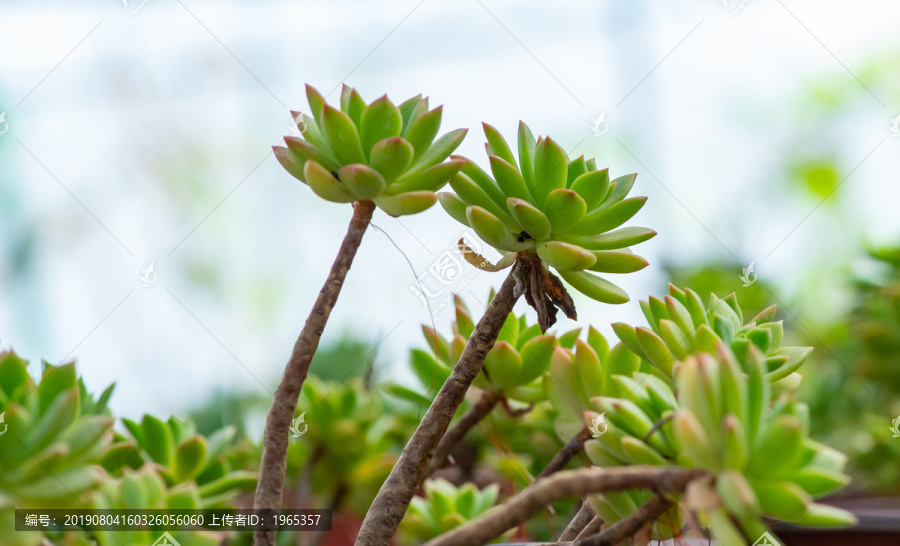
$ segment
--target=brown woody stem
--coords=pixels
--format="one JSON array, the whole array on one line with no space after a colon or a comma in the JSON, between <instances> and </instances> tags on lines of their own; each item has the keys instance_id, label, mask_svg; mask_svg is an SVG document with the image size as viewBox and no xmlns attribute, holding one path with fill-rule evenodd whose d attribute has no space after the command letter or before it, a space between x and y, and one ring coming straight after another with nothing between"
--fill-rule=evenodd
<instances>
[{"instance_id":1,"label":"brown woody stem","mask_svg":"<svg viewBox=\"0 0 900 546\"><path fill-rule=\"evenodd\" d=\"M273 403L267 415L259 476L254 501L254 509L280 509L282 505L283 486L289 440L289 431L303 383L329 316L335 304L363 236L371 220L375 205L370 201L357 201L353 207L353 215L335 261L294 346L282 379L274 395ZM276 528L257 529L254 534L254 546L275 546Z\"/></svg>"},{"instance_id":2,"label":"brown woody stem","mask_svg":"<svg viewBox=\"0 0 900 546\"><path fill-rule=\"evenodd\" d=\"M476 426L480 421L489 415L500 399L499 394L485 390L479 399L460 419L453 427L449 428L440 441L428 466L425 474L426 478L442 467L446 462L448 456L470 430Z\"/></svg>"},{"instance_id":3,"label":"brown woody stem","mask_svg":"<svg viewBox=\"0 0 900 546\"><path fill-rule=\"evenodd\" d=\"M471 384L482 369L486 355L493 346L502 327L518 298L514 294L515 280L511 272L478 323L459 360L402 452L398 461L376 496L364 520L356 541L356 546L388 546L407 509L411 499L422 482L434 453ZM514 264L513 271L519 266Z\"/></svg>"},{"instance_id":4,"label":"brown woody stem","mask_svg":"<svg viewBox=\"0 0 900 546\"><path fill-rule=\"evenodd\" d=\"M559 538L559 542L569 542L575 539L586 527L596 515L594 511L587 502L582 502L581 506Z\"/></svg>"},{"instance_id":5,"label":"brown woody stem","mask_svg":"<svg viewBox=\"0 0 900 546\"><path fill-rule=\"evenodd\" d=\"M659 492L682 491L688 482L704 474L701 470L672 467L630 467L588 468L558 472L534 483L503 505L426 543L426 546L467 546L486 543L498 537L508 530L524 523L548 504L563 498L598 493L618 492L633 489L645 489Z\"/></svg>"},{"instance_id":6,"label":"brown woody stem","mask_svg":"<svg viewBox=\"0 0 900 546\"><path fill-rule=\"evenodd\" d=\"M585 538L601 531L603 524L603 520L599 515L595 515L587 524L581 532L577 535L575 539L576 541L580 539Z\"/></svg>"},{"instance_id":7,"label":"brown woody stem","mask_svg":"<svg viewBox=\"0 0 900 546\"><path fill-rule=\"evenodd\" d=\"M537 481L563 469L570 460L583 451L585 442L591 438L591 434L587 427L585 427L574 436L553 458L544 469L537 477Z\"/></svg>"},{"instance_id":8,"label":"brown woody stem","mask_svg":"<svg viewBox=\"0 0 900 546\"><path fill-rule=\"evenodd\" d=\"M574 542L573 546L609 546L618 544L626 538L634 535L647 525L663 514L668 508L672 506L672 502L661 496L656 496L627 517L611 525L600 532Z\"/></svg>"}]
</instances>

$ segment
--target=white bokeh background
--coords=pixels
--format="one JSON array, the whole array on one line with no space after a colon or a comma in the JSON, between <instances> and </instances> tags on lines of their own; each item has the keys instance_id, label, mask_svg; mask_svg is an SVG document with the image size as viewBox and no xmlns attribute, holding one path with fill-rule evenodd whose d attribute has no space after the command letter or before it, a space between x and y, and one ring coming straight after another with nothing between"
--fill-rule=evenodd
<instances>
[{"instance_id":1,"label":"white bokeh background","mask_svg":"<svg viewBox=\"0 0 900 546\"><path fill-rule=\"evenodd\" d=\"M368 101L386 92L396 103L421 92L445 107L442 129L471 128L458 153L483 159L481 121L489 122L513 139L519 118L577 155L593 156L615 176L637 171L636 194L651 198L633 222L661 233L638 250L652 265L619 281L634 300L618 308L579 298L580 325L641 320L637 300L665 285L661 262L691 262L721 255L747 265L788 293L828 289L822 267L844 268L862 239L886 241L900 237L900 142L887 128L900 110L900 74L865 74L867 62L900 52L900 3L885 1L752 0L735 15L718 0L652 2L576 1L525 3L508 0L266 1L151 0L134 16L136 1L94 0L87 2L4 2L0 7L0 108L9 127L0 138L0 343L39 364L76 358L91 389L118 382L111 407L122 416L177 413L202 404L217 390L272 391L344 233L351 209L321 201L279 167L269 150L288 131L289 109L306 110L304 83L310 83L336 101L341 82L357 87ZM379 376L401 377L408 349L421 343L420 325L431 315L408 289L416 277L404 257L381 232L368 232L322 341L327 343L350 331L377 346ZM373 222L390 235L420 275L465 229L437 209L398 221L378 212ZM792 193L782 172L784 157L804 153L804 146L834 148L840 171L840 206ZM852 100L834 117L805 114L815 82L844 89ZM503 274L479 273L463 292L474 311ZM610 131L594 138L590 120L605 110ZM159 282L143 288L138 276L154 260ZM812 316L840 303L839 296L795 313ZM443 310L434 317L439 329L448 327L452 313Z\"/></svg>"}]
</instances>

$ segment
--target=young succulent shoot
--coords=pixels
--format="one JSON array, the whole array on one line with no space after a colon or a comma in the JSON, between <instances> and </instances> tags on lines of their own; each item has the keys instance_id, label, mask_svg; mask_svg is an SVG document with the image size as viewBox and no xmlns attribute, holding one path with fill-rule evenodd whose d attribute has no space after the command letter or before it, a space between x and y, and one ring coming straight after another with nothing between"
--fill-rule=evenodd
<instances>
[{"instance_id":1,"label":"young succulent shoot","mask_svg":"<svg viewBox=\"0 0 900 546\"><path fill-rule=\"evenodd\" d=\"M462 166L462 160L445 161L461 142L466 133L465 129L454 130L436 139L441 121L442 106L429 110L428 99L418 95L396 106L385 95L367 104L355 89L343 85L339 108L329 105L316 89L307 84L306 88L311 117L297 112L291 113L302 137L288 136L284 139L287 147L274 146L276 158L288 172L306 184L321 198L338 203L371 201L388 214L394 217L419 213L431 207L436 201L436 194Z\"/></svg>"},{"instance_id":2,"label":"young succulent shoot","mask_svg":"<svg viewBox=\"0 0 900 546\"><path fill-rule=\"evenodd\" d=\"M545 396L557 414L554 425L558 438L565 442L572 438L584 425L583 416L584 412L592 409L590 398L607 394L612 383L622 374L629 376L640 369L640 359L620 343L611 348L603 335L591 326L588 330L586 341L580 338L573 340L574 347L563 344L555 349L551 358L549 374L543 376Z\"/></svg>"},{"instance_id":3,"label":"young succulent shoot","mask_svg":"<svg viewBox=\"0 0 900 546\"><path fill-rule=\"evenodd\" d=\"M89 505L93 510L198 510L207 506L201 498L201 491L194 482L187 482L170 488L154 466L149 464L137 470L126 469L121 478L105 480L97 490L92 493ZM118 546L126 544L152 544L162 531L136 528L129 530L95 530L91 533L94 540L83 544L93 544L95 540L97 546ZM221 544L223 538L221 533L213 531L189 530L171 530L171 536L182 546L215 546Z\"/></svg>"},{"instance_id":4,"label":"young succulent shoot","mask_svg":"<svg viewBox=\"0 0 900 546\"><path fill-rule=\"evenodd\" d=\"M626 303L630 298L620 287L594 273L630 273L644 268L648 261L632 253L629 247L652 238L657 232L643 227L618 228L636 214L646 201L645 197L627 197L637 175L625 175L610 182L608 169L598 170L594 160L582 156L570 161L562 147L549 137L535 138L528 126L519 122L517 157L495 127L483 123L491 171L490 175L465 156L451 156L464 162L460 171L450 179L450 185L456 194L439 193L442 206L454 219L470 227L487 243L503 254L503 265L517 264L520 292L538 313L543 332L555 323L557 307L569 318L576 319L576 312L572 299L558 277L549 271L551 267L574 289L597 301L613 304ZM477 267L486 260L467 251L464 256Z\"/></svg>"},{"instance_id":5,"label":"young succulent shoot","mask_svg":"<svg viewBox=\"0 0 900 546\"><path fill-rule=\"evenodd\" d=\"M776 393L792 392L799 386L801 375L795 371L804 363L812 348L808 347L781 346L783 335L783 322L774 320L776 305L769 306L745 324L743 312L734 293L722 299L711 293L708 306L704 306L698 294L689 288L682 290L670 284L669 294L662 299L651 296L640 304L650 327L635 327L622 323L614 323L612 327L619 338L633 352L654 366L655 373L672 384L674 363L692 353L714 353L717 342L722 341L736 353L743 356L751 345L757 348L765 361L767 374Z\"/></svg>"},{"instance_id":6,"label":"young succulent shoot","mask_svg":"<svg viewBox=\"0 0 900 546\"><path fill-rule=\"evenodd\" d=\"M236 430L233 426L223 427L208 437L198 434L192 421L171 417L165 422L154 416L145 414L139 422L123 418L122 421L130 437L119 436L101 463L105 469L111 472L140 468L145 465L151 465L169 488L188 483L197 484L204 505L216 506L225 504L239 492L252 489L256 482L256 474L233 468L228 459L229 450L233 447Z\"/></svg>"},{"instance_id":7,"label":"young succulent shoot","mask_svg":"<svg viewBox=\"0 0 900 546\"><path fill-rule=\"evenodd\" d=\"M517 316L511 312L503 325L493 347L486 356L484 366L474 381L473 386L497 394L502 398L526 403L533 403L544 400L543 378L549 369L552 352L561 342L556 335L542 334L537 324L529 324L525 315ZM413 350L411 356L412 368L430 397L396 385L392 386L389 391L396 396L419 403L430 403L435 392L448 378L453 367L460 358L468 340L475 330L475 323L468 308L461 298L454 296L455 310L455 320L452 324L453 335L447 339L426 325L421 326L430 350Z\"/></svg>"},{"instance_id":8,"label":"young succulent shoot","mask_svg":"<svg viewBox=\"0 0 900 546\"><path fill-rule=\"evenodd\" d=\"M705 470L710 476L689 486L682 501L697 514L719 544L749 544L767 530L762 516L813 527L837 527L850 525L855 521L852 514L836 508L817 504L812 500L832 493L850 481L843 472L846 456L809 438L809 411L805 404L794 401L788 393L773 399L773 379L764 353L752 343L739 355L720 339L714 343L713 354L701 352L687 356L675 366L675 389L653 376L637 372L628 377L619 398L612 396L594 397L591 402L597 412L604 412L609 425L605 433L585 445L586 454L598 466L642 465L647 466L678 466ZM626 492L591 497L591 504L608 523L621 519L650 498L644 493ZM665 540L682 527L679 511L672 508L654 527L654 539ZM596 413L586 412L584 421L591 422Z\"/></svg>"},{"instance_id":9,"label":"young succulent shoot","mask_svg":"<svg viewBox=\"0 0 900 546\"><path fill-rule=\"evenodd\" d=\"M413 497L403 523L401 537L401 544L421 544L482 515L494 506L500 489L495 483L481 490L471 483L458 487L443 479L435 479L424 482L424 497ZM491 542L501 542L509 533L500 537Z\"/></svg>"}]
</instances>

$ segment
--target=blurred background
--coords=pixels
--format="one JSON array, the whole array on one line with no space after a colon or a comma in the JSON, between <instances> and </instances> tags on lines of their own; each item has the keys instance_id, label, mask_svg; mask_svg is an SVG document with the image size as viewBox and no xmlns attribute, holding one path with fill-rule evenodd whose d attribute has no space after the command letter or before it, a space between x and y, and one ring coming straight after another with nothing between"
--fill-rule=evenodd
<instances>
[{"instance_id":1,"label":"blurred background","mask_svg":"<svg viewBox=\"0 0 900 546\"><path fill-rule=\"evenodd\" d=\"M118 416L194 413L199 421L239 422L253 437L260 435L268 400L346 229L351 208L323 202L279 166L270 150L291 129L290 109L307 111L304 83L337 101L341 83L356 87L368 101L386 92L396 104L420 92L444 107L443 131L466 126L471 132L457 152L483 161L481 120L513 138L518 119L558 140L573 157L584 154L615 175L638 172L634 194L650 196L634 223L660 232L640 249L651 266L620 281L633 300L619 307L578 299L580 323L560 325L563 330L592 324L611 336L610 322L644 323L637 300L662 293L669 281L722 296L734 291L751 313L777 302L793 341L816 347L804 386L816 416L816 435L856 454L900 449L884 443L891 419L900 412L900 258L886 249L900 246L900 4L875 1L682 0L666 2L571 1L529 4L507 0L302 1L100 0L74 3L3 2L0 11L0 344L39 364L76 360L91 391L118 384L110 406ZM313 373L334 382L365 375L374 382L410 381L408 349L424 346L419 325L432 322L445 332L454 316L444 300L456 290L476 313L502 277L462 265L453 283L441 284L428 269L465 231L438 209L398 220L377 212L326 331ZM864 413L881 436L858 424Z\"/></svg>"}]
</instances>

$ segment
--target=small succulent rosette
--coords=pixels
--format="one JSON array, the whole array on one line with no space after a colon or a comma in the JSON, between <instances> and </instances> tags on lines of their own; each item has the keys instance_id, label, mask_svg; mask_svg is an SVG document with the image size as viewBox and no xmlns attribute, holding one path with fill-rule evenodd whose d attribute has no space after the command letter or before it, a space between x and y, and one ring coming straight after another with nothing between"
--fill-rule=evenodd
<instances>
[{"instance_id":1,"label":"small succulent rosette","mask_svg":"<svg viewBox=\"0 0 900 546\"><path fill-rule=\"evenodd\" d=\"M763 517L816 527L839 527L854 524L854 515L840 509L815 503L812 499L829 495L850 481L843 471L847 456L809 438L809 411L806 405L793 400L788 393L772 398L773 382L766 357L756 344L748 344L736 352L718 339L711 354L705 352L689 355L675 365L675 387L655 376L638 372L611 386L609 395L590 400L596 411L604 413L608 425L603 434L586 443L585 452L594 464L605 467L626 465L679 466L704 470L708 474L690 484L678 504L658 519L653 530L654 539L665 540L684 527L679 505L693 511L718 544L751 544L767 531ZM588 497L591 504L606 522L617 522L651 499L653 492L629 491ZM585 422L591 424L597 413L585 412Z\"/></svg>"},{"instance_id":2,"label":"small succulent rosette","mask_svg":"<svg viewBox=\"0 0 900 546\"><path fill-rule=\"evenodd\" d=\"M499 492L499 486L493 484L481 490L471 483L458 487L443 479L427 480L424 485L424 497L414 496L401 526L400 542L405 545L420 544L432 539L482 515L495 505ZM501 542L512 533L508 532L490 542Z\"/></svg>"},{"instance_id":3,"label":"small succulent rosette","mask_svg":"<svg viewBox=\"0 0 900 546\"><path fill-rule=\"evenodd\" d=\"M643 207L646 197L628 197L637 175L626 175L611 181L607 169L598 170L593 159L585 160L583 156L570 161L562 147L549 137L536 139L528 127L520 121L518 135L518 161L505 140L494 127L484 124L491 174L485 172L470 159L453 156L466 162L449 183L456 194L441 193L439 197L444 208L454 219L470 227L486 242L504 255L497 265L484 265L485 259L470 252L464 254L472 265L494 271L517 264L521 290L529 304L538 311L540 325L545 332L554 322L557 307L574 320L576 313L571 297L560 281L548 268L553 268L574 289L598 301L615 304L627 302L630 298L621 288L595 273L623 274L640 270L648 264L628 248L649 239L657 233L642 227L619 228Z\"/></svg>"},{"instance_id":4,"label":"small succulent rosette","mask_svg":"<svg viewBox=\"0 0 900 546\"><path fill-rule=\"evenodd\" d=\"M153 465L148 464L137 470L125 469L121 478L110 478L104 481L92 495L90 507L95 510L133 510L137 509L170 510L198 510L212 505L203 502L200 491L195 482L186 482L170 488L164 479ZM135 529L111 531L107 530L96 530L91 533L93 541L87 542L71 542L75 544L96 544L96 546L110 546L152 544L159 538L163 530L152 530L135 527ZM169 529L169 533L175 541L182 546L218 546L226 537L225 533L211 530L179 530Z\"/></svg>"},{"instance_id":5,"label":"small succulent rosette","mask_svg":"<svg viewBox=\"0 0 900 546\"><path fill-rule=\"evenodd\" d=\"M506 400L512 400L528 404L538 402L545 399L543 376L549 371L552 352L560 343L577 335L578 330L559 336L542 333L538 324L529 324L524 314L519 316L510 313L501 329L496 342L485 358L484 367L473 383L474 387L499 394L506 405ZM447 339L428 326L422 326L430 350L413 350L411 357L412 368L428 396L399 385L391 385L388 390L397 397L420 403L430 404L432 398L449 377L453 367L458 361L475 327L470 311L460 297L454 295L456 319L452 324L453 335Z\"/></svg>"},{"instance_id":6,"label":"small succulent rosette","mask_svg":"<svg viewBox=\"0 0 900 546\"><path fill-rule=\"evenodd\" d=\"M567 442L584 428L583 413L592 409L590 400L594 397L606 394L612 382L617 382L624 374L630 377L632 373L639 370L640 362L638 357L620 343L611 348L603 335L590 325L585 341L576 337L580 330L574 331L576 338L567 343L561 338L560 346L555 348L550 361L550 371L543 378L546 397L557 414L554 423L555 432L561 441ZM599 426L602 422L602 416L595 425Z\"/></svg>"},{"instance_id":7,"label":"small succulent rosette","mask_svg":"<svg viewBox=\"0 0 900 546\"><path fill-rule=\"evenodd\" d=\"M776 393L795 391L802 377L796 371L811 353L812 347L781 346L783 335L783 322L775 320L776 305L769 306L748 322L744 323L743 312L734 293L722 299L711 293L708 307L704 305L698 294L689 288L682 290L670 284L668 295L661 299L652 296L639 304L651 328L635 327L622 323L613 323L613 329L620 340L641 358L654 365L655 372L671 383L674 363L690 354L700 352L713 353L717 342L722 341L737 352L744 353L748 345L754 345L765 358L767 374Z\"/></svg>"},{"instance_id":8,"label":"small succulent rosette","mask_svg":"<svg viewBox=\"0 0 900 546\"><path fill-rule=\"evenodd\" d=\"M169 488L192 487L197 490L204 506L225 505L242 491L250 491L256 486L256 473L233 467L229 456L235 447L235 427L227 426L206 437L197 433L194 421L180 419L173 416L164 421L154 416L145 414L139 422L123 418L123 423L129 435L116 435L115 443L105 455L101 463L111 473L118 474L150 465Z\"/></svg>"},{"instance_id":9,"label":"small succulent rosette","mask_svg":"<svg viewBox=\"0 0 900 546\"><path fill-rule=\"evenodd\" d=\"M396 106L385 96L367 104L355 89L343 86L339 109L330 106L316 89L307 85L307 96L312 117L292 111L299 136L285 136L286 147L273 147L277 159L288 172L306 184L322 199L339 203L349 203L364 200L371 201L392 217L423 212L436 202L436 194L462 166L462 160L445 161L461 142L467 132L464 128L452 131L436 139L442 116L442 106L429 110L428 99L418 95Z\"/></svg>"}]
</instances>

